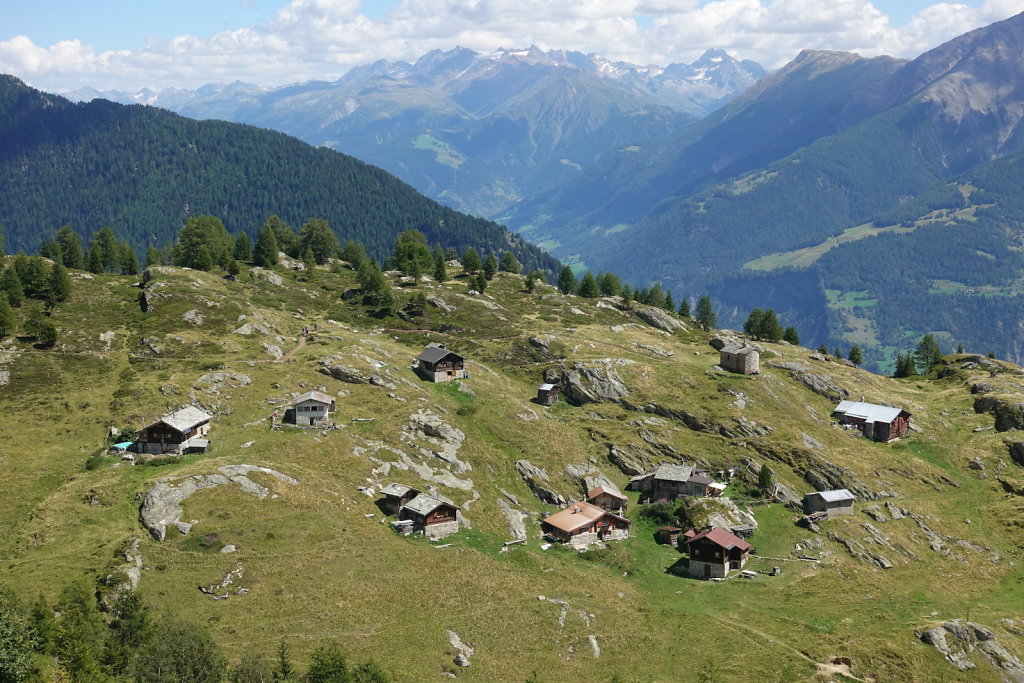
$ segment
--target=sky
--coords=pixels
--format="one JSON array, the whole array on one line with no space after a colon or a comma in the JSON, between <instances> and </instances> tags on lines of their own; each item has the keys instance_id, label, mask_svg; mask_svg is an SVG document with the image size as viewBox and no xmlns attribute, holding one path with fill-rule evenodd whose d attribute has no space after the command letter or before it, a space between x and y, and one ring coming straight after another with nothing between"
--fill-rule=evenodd
<instances>
[{"instance_id":1,"label":"sky","mask_svg":"<svg viewBox=\"0 0 1024 683\"><path fill-rule=\"evenodd\" d=\"M479 51L537 46L543 49L576 50L640 64L666 65L675 62L693 62L707 49L723 48L736 58L756 60L767 68L778 68L807 48L853 51L865 56L888 55L911 58L960 34L1024 11L1024 0L966 0L960 3L925 0L551 0L143 0L5 0L0 3L0 73L10 73L41 89L63 93L85 87L130 91L242 81L271 87L314 79L333 80L354 66L378 60L413 60L429 50L463 46Z\"/></svg>"}]
</instances>

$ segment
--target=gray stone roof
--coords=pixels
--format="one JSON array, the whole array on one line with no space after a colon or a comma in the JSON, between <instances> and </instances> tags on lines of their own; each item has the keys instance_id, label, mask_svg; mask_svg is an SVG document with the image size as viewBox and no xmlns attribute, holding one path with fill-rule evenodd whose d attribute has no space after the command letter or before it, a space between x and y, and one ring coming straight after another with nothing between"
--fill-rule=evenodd
<instances>
[{"instance_id":1,"label":"gray stone roof","mask_svg":"<svg viewBox=\"0 0 1024 683\"><path fill-rule=\"evenodd\" d=\"M164 423L176 430L182 432L210 420L212 416L197 408L191 406L187 406L177 411L167 415L147 426L152 426L160 422Z\"/></svg>"},{"instance_id":2,"label":"gray stone roof","mask_svg":"<svg viewBox=\"0 0 1024 683\"><path fill-rule=\"evenodd\" d=\"M809 494L807 495L812 496L816 495L826 502L836 502L851 501L855 500L855 496L847 489L842 489L838 490L822 491Z\"/></svg>"},{"instance_id":3,"label":"gray stone roof","mask_svg":"<svg viewBox=\"0 0 1024 683\"><path fill-rule=\"evenodd\" d=\"M720 349L720 352L735 355L746 355L752 353L758 353L756 349L745 344L730 343Z\"/></svg>"},{"instance_id":4,"label":"gray stone roof","mask_svg":"<svg viewBox=\"0 0 1024 683\"><path fill-rule=\"evenodd\" d=\"M329 405L334 401L333 397L327 394L315 390L304 393L291 401L290 405L296 405L308 400L314 400Z\"/></svg>"},{"instance_id":5,"label":"gray stone roof","mask_svg":"<svg viewBox=\"0 0 1024 683\"><path fill-rule=\"evenodd\" d=\"M421 493L404 505L403 508L408 509L420 515L428 515L442 505L448 504L443 501L426 494ZM458 508L453 505L452 507Z\"/></svg>"},{"instance_id":6,"label":"gray stone roof","mask_svg":"<svg viewBox=\"0 0 1024 683\"><path fill-rule=\"evenodd\" d=\"M684 482L688 481L693 471L693 467L688 465L675 464L669 463L663 463L656 468L653 473L653 477L657 480Z\"/></svg>"},{"instance_id":7,"label":"gray stone roof","mask_svg":"<svg viewBox=\"0 0 1024 683\"><path fill-rule=\"evenodd\" d=\"M833 412L853 417L862 418L869 422L876 422L891 423L902 412L902 408L897 408L867 403L844 400L840 402Z\"/></svg>"},{"instance_id":8,"label":"gray stone roof","mask_svg":"<svg viewBox=\"0 0 1024 683\"><path fill-rule=\"evenodd\" d=\"M381 494L400 497L411 491L416 491L412 487L402 484L392 482L381 489Z\"/></svg>"}]
</instances>

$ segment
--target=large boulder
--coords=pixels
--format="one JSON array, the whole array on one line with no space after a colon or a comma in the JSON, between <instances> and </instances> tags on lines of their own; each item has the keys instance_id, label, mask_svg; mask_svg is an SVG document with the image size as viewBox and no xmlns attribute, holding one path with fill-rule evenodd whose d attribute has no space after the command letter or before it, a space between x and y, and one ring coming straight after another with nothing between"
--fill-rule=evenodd
<instances>
[{"instance_id":1,"label":"large boulder","mask_svg":"<svg viewBox=\"0 0 1024 683\"><path fill-rule=\"evenodd\" d=\"M561 507L567 504L566 498L547 487L551 478L544 469L534 465L527 459L516 461L515 467L526 483L542 502Z\"/></svg>"},{"instance_id":2,"label":"large boulder","mask_svg":"<svg viewBox=\"0 0 1024 683\"><path fill-rule=\"evenodd\" d=\"M676 330L686 331L688 328L682 321L662 309L651 307L638 307L633 310L637 317L654 327L670 333Z\"/></svg>"},{"instance_id":3,"label":"large boulder","mask_svg":"<svg viewBox=\"0 0 1024 683\"><path fill-rule=\"evenodd\" d=\"M560 381L562 392L571 403L582 405L589 403L618 402L630 393L614 366L633 363L625 359L605 359L574 363L570 369L563 371Z\"/></svg>"},{"instance_id":4,"label":"large boulder","mask_svg":"<svg viewBox=\"0 0 1024 683\"><path fill-rule=\"evenodd\" d=\"M319 367L319 372L338 380L346 383L357 384L366 384L370 383L370 377L364 374L360 371L352 367L339 365L327 365Z\"/></svg>"}]
</instances>

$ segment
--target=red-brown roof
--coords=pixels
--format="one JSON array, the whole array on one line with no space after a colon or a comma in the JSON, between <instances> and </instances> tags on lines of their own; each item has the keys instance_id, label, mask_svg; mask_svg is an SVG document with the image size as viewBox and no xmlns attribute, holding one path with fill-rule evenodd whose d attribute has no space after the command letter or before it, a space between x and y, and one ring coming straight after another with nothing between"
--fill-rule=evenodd
<instances>
[{"instance_id":1,"label":"red-brown roof","mask_svg":"<svg viewBox=\"0 0 1024 683\"><path fill-rule=\"evenodd\" d=\"M593 523L606 515L629 523L628 519L613 514L601 508L586 502L581 501L572 504L568 507L544 519L545 523L568 533Z\"/></svg>"},{"instance_id":2,"label":"red-brown roof","mask_svg":"<svg viewBox=\"0 0 1024 683\"><path fill-rule=\"evenodd\" d=\"M687 543L693 543L703 539L706 539L726 550L736 547L742 551L750 550L751 546L749 543L723 528L715 527L716 528L704 531L687 540Z\"/></svg>"},{"instance_id":3,"label":"red-brown roof","mask_svg":"<svg viewBox=\"0 0 1024 683\"><path fill-rule=\"evenodd\" d=\"M605 486L598 486L588 492L587 495L588 500L596 497L604 493L621 500L627 500L627 497L619 491Z\"/></svg>"}]
</instances>

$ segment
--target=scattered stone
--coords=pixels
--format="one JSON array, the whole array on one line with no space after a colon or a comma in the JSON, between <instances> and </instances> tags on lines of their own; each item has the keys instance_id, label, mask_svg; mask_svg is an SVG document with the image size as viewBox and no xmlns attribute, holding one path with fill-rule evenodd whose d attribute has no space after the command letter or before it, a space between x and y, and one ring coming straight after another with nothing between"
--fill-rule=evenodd
<instances>
[{"instance_id":1,"label":"scattered stone","mask_svg":"<svg viewBox=\"0 0 1024 683\"><path fill-rule=\"evenodd\" d=\"M220 549L220 553L227 554L238 552L236 546L232 544L227 544Z\"/></svg>"},{"instance_id":2,"label":"scattered stone","mask_svg":"<svg viewBox=\"0 0 1024 683\"><path fill-rule=\"evenodd\" d=\"M255 267L250 270L250 276L255 280L262 280L276 286L283 286L283 278L272 271L257 267Z\"/></svg>"},{"instance_id":3,"label":"scattered stone","mask_svg":"<svg viewBox=\"0 0 1024 683\"><path fill-rule=\"evenodd\" d=\"M924 642L936 648L960 671L973 670L977 665L968 657L972 652L979 651L1002 679L1017 682L1024 681L1024 666L1019 659L998 642L991 630L973 623L957 619L948 621L939 626L923 631L916 631L915 634Z\"/></svg>"},{"instance_id":4,"label":"scattered stone","mask_svg":"<svg viewBox=\"0 0 1024 683\"><path fill-rule=\"evenodd\" d=\"M285 356L282 350L279 346L267 343L262 343L261 347L267 354L269 356L275 360L280 360Z\"/></svg>"},{"instance_id":5,"label":"scattered stone","mask_svg":"<svg viewBox=\"0 0 1024 683\"><path fill-rule=\"evenodd\" d=\"M219 384L228 383L234 386L247 386L252 383L252 379L247 375L237 373L225 372L209 372L202 375L197 379L197 383Z\"/></svg>"},{"instance_id":6,"label":"scattered stone","mask_svg":"<svg viewBox=\"0 0 1024 683\"><path fill-rule=\"evenodd\" d=\"M989 383L979 382L972 385L971 390L971 394L981 394L988 393L996 391L996 387Z\"/></svg>"},{"instance_id":7,"label":"scattered stone","mask_svg":"<svg viewBox=\"0 0 1024 683\"><path fill-rule=\"evenodd\" d=\"M175 384L168 383L161 386L160 390L163 395L170 395L179 393L179 389Z\"/></svg>"},{"instance_id":8,"label":"scattered stone","mask_svg":"<svg viewBox=\"0 0 1024 683\"><path fill-rule=\"evenodd\" d=\"M191 309L182 315L182 319L192 325L201 325L205 318L195 309Z\"/></svg>"},{"instance_id":9,"label":"scattered stone","mask_svg":"<svg viewBox=\"0 0 1024 683\"><path fill-rule=\"evenodd\" d=\"M589 635L588 637L592 650L594 658L596 659L600 657L601 651L597 639L595 635Z\"/></svg>"},{"instance_id":10,"label":"scattered stone","mask_svg":"<svg viewBox=\"0 0 1024 683\"><path fill-rule=\"evenodd\" d=\"M451 630L447 630L450 645L457 653L453 663L461 667L466 667L470 666L470 662L469 658L474 654L474 648L462 641L458 634Z\"/></svg>"},{"instance_id":11,"label":"scattered stone","mask_svg":"<svg viewBox=\"0 0 1024 683\"><path fill-rule=\"evenodd\" d=\"M539 415L532 408L527 408L525 412L516 414L516 417L525 422L535 421L539 420Z\"/></svg>"},{"instance_id":12,"label":"scattered stone","mask_svg":"<svg viewBox=\"0 0 1024 683\"><path fill-rule=\"evenodd\" d=\"M111 331L107 331L99 334L99 341L105 344L105 350L110 350L111 346L114 341L116 336L115 332Z\"/></svg>"},{"instance_id":13,"label":"scattered stone","mask_svg":"<svg viewBox=\"0 0 1024 683\"><path fill-rule=\"evenodd\" d=\"M428 304L447 313L451 313L459 310L455 306L448 304L444 300L437 297L429 297L426 299Z\"/></svg>"},{"instance_id":14,"label":"scattered stone","mask_svg":"<svg viewBox=\"0 0 1024 683\"><path fill-rule=\"evenodd\" d=\"M319 372L326 375L343 382L353 384L369 384L370 378L365 375L360 371L352 367L337 365L327 365L319 368Z\"/></svg>"},{"instance_id":15,"label":"scattered stone","mask_svg":"<svg viewBox=\"0 0 1024 683\"><path fill-rule=\"evenodd\" d=\"M244 570L243 566L240 562L237 567L226 575L224 579L219 583L208 586L200 586L199 590L217 600L223 600L229 598L231 594L229 588L236 580L240 580L243 576ZM244 589L240 589L236 591L236 595L248 592Z\"/></svg>"}]
</instances>

